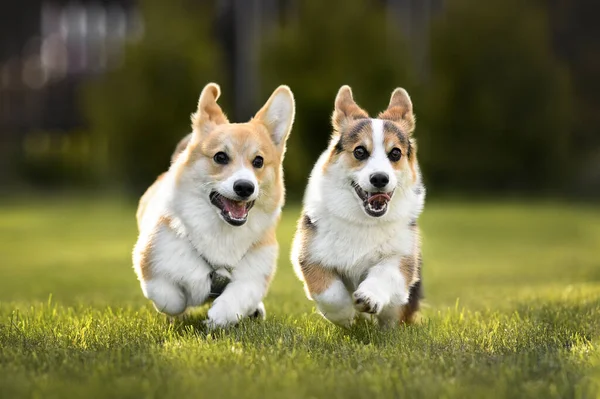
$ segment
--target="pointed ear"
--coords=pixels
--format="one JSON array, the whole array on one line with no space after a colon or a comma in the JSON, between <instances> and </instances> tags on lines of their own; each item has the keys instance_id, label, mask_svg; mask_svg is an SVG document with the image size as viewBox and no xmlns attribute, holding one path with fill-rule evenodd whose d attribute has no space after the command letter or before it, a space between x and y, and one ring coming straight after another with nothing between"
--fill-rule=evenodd
<instances>
[{"instance_id":1,"label":"pointed ear","mask_svg":"<svg viewBox=\"0 0 600 399\"><path fill-rule=\"evenodd\" d=\"M341 132L348 123L356 119L368 118L367 112L360 108L353 99L351 88L347 85L343 85L338 92L335 101L334 111L332 117L332 123L333 127L336 132Z\"/></svg>"},{"instance_id":2,"label":"pointed ear","mask_svg":"<svg viewBox=\"0 0 600 399\"><path fill-rule=\"evenodd\" d=\"M407 91L402 88L396 88L391 95L390 102L386 110L379 114L380 119L390 120L399 123L403 122L407 125L408 133L413 133L415 126L415 117L413 113L413 104Z\"/></svg>"},{"instance_id":3,"label":"pointed ear","mask_svg":"<svg viewBox=\"0 0 600 399\"><path fill-rule=\"evenodd\" d=\"M282 85L275 90L266 103L257 113L253 120L265 125L270 135L273 142L280 150L284 148L288 136L292 127L295 115L295 107L294 96L288 86Z\"/></svg>"},{"instance_id":4,"label":"pointed ear","mask_svg":"<svg viewBox=\"0 0 600 399\"><path fill-rule=\"evenodd\" d=\"M191 116L192 122L192 127L194 131L200 134L205 134L211 131L216 125L228 123L228 121L220 106L216 102L221 93L219 85L215 83L209 83L204 88L201 93L199 98L197 111Z\"/></svg>"}]
</instances>

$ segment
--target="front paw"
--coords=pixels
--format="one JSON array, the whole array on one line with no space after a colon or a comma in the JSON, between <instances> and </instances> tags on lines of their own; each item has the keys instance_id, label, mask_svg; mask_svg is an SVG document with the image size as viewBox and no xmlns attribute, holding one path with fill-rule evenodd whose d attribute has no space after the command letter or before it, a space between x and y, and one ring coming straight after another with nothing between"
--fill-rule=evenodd
<instances>
[{"instance_id":1,"label":"front paw","mask_svg":"<svg viewBox=\"0 0 600 399\"><path fill-rule=\"evenodd\" d=\"M385 305L387 304L385 299L383 296L379 295L372 291L360 288L352 294L353 298L354 306L357 311L372 314L379 314Z\"/></svg>"},{"instance_id":2,"label":"front paw","mask_svg":"<svg viewBox=\"0 0 600 399\"><path fill-rule=\"evenodd\" d=\"M223 306L218 306L221 305L215 302L208 312L208 319L204 321L205 326L210 330L213 330L221 328L226 328L234 325L239 322L240 316Z\"/></svg>"},{"instance_id":3,"label":"front paw","mask_svg":"<svg viewBox=\"0 0 600 399\"><path fill-rule=\"evenodd\" d=\"M250 313L249 318L263 320L266 318L266 311L263 302L262 302L258 305L257 309Z\"/></svg>"}]
</instances>

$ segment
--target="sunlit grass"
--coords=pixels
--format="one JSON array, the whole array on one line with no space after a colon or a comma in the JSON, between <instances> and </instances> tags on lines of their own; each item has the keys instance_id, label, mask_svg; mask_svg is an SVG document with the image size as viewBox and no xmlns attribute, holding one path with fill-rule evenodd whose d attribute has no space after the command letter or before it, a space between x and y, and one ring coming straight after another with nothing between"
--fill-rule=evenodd
<instances>
[{"instance_id":1,"label":"sunlit grass","mask_svg":"<svg viewBox=\"0 0 600 399\"><path fill-rule=\"evenodd\" d=\"M133 205L111 201L70 200L53 202L27 201L0 207L0 397L263 397L284 398L325 397L329 398L370 397L593 397L600 380L600 210L553 204L431 202L423 215L425 307L420 325L383 332L363 323L346 332L327 323L316 314L291 269L287 256L298 208L289 206L280 228L281 255L279 271L266 302L269 318L264 322L247 322L229 331L209 334L200 326L205 310L174 324L155 312L143 297L130 264L130 252L136 236Z\"/></svg>"}]
</instances>

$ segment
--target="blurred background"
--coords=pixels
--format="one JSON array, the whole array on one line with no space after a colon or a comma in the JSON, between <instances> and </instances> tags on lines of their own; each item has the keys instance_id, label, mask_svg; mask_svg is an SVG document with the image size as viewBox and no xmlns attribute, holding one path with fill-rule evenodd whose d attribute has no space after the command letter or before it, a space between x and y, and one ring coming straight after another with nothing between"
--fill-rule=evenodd
<instances>
[{"instance_id":1,"label":"blurred background","mask_svg":"<svg viewBox=\"0 0 600 399\"><path fill-rule=\"evenodd\" d=\"M334 95L342 84L352 85L357 102L373 115L386 107L390 92L399 85L407 88L413 97L417 118L418 152L430 196L449 195L562 197L594 199L600 197L600 25L596 22L597 6L593 0L487 0L357 0L323 1L299 0L111 0L78 1L26 0L5 2L0 7L0 194L90 191L116 191L138 196L168 164L175 143L189 131L189 114L194 111L199 92L208 81L220 82L224 92L220 101L232 121L248 121L278 84L289 84L297 99L297 117L285 164L288 190L292 199L300 197L312 164L328 142Z\"/></svg>"},{"instance_id":2,"label":"blurred background","mask_svg":"<svg viewBox=\"0 0 600 399\"><path fill-rule=\"evenodd\" d=\"M418 155L428 190L428 202L421 221L424 238L424 275L427 299L435 306L461 301L482 306L485 295L495 298L504 291L522 293L538 287L561 287L600 280L600 229L600 66L600 28L592 0L327 0L127 0L80 1L24 0L1 3L0 19L0 301L55 300L70 303L146 304L131 268L131 249L136 239L135 202L156 177L168 168L174 146L190 129L190 119L202 87L213 80L224 89L220 102L232 121L248 121L280 83L291 86L297 101L297 117L284 162L288 200L278 235L281 247L280 268L268 300L300 313L312 309L288 263L289 248L309 171L331 136L330 117L336 92L342 84L352 85L357 102L374 116L386 107L393 88L403 86L412 94L417 120Z\"/></svg>"},{"instance_id":3,"label":"blurred background","mask_svg":"<svg viewBox=\"0 0 600 399\"><path fill-rule=\"evenodd\" d=\"M298 396L337 386L331 395L370 396L402 396L402 392L449 392L446 397L493 391L507 397L584 397L577 384L592 366L599 370L600 306L600 3L594 0L5 0L0 1L0 397L75 397L166 396L170 392L224 392L262 392L266 381ZM192 328L179 337L144 297L132 269L131 252L137 236L135 214L137 198L168 166L176 143L190 131L190 117L204 84L214 81L223 87L220 103L232 122L248 121L280 83L290 85L298 107L284 165L288 197L277 235L280 246L279 268L265 302L269 317L265 326L231 333L232 341L197 337ZM334 97L342 84L352 85L356 101L373 116L386 107L393 88L405 87L412 96L417 117L418 155L429 197L419 224L423 234L424 317L433 321L390 340L342 337L328 330L291 269L289 253L308 173L329 139Z\"/></svg>"}]
</instances>

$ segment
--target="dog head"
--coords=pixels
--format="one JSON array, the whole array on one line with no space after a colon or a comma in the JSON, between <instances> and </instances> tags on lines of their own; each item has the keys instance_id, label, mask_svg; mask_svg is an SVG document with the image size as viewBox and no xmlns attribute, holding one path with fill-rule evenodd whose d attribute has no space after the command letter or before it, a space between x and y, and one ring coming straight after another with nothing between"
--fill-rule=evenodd
<instances>
[{"instance_id":1,"label":"dog head","mask_svg":"<svg viewBox=\"0 0 600 399\"><path fill-rule=\"evenodd\" d=\"M351 204L344 203L343 207L348 207L347 212L360 209L359 213L372 218L378 218L387 214L391 206L394 196L409 189L418 180L418 168L416 158L416 145L412 136L415 126L412 103L407 91L399 87L393 91L388 108L375 118L370 118L368 114L355 103L350 86L343 86L337 94L332 120L334 131L332 137L329 156L324 165L324 173L327 177L328 185L334 186L343 200L347 200L351 194L354 198ZM328 200L336 201L334 197Z\"/></svg>"},{"instance_id":2,"label":"dog head","mask_svg":"<svg viewBox=\"0 0 600 399\"><path fill-rule=\"evenodd\" d=\"M250 209L255 205L267 211L274 210L281 205L283 198L282 163L285 150L285 144L293 124L295 109L293 94L287 86L281 86L276 89L266 103L248 123L230 123L217 102L220 95L220 87L212 82L204 88L199 99L197 112L192 115L193 132L189 144L174 165L178 173L178 186L184 185L196 197L209 202L224 221L233 226L240 226L246 223Z\"/></svg>"}]
</instances>

